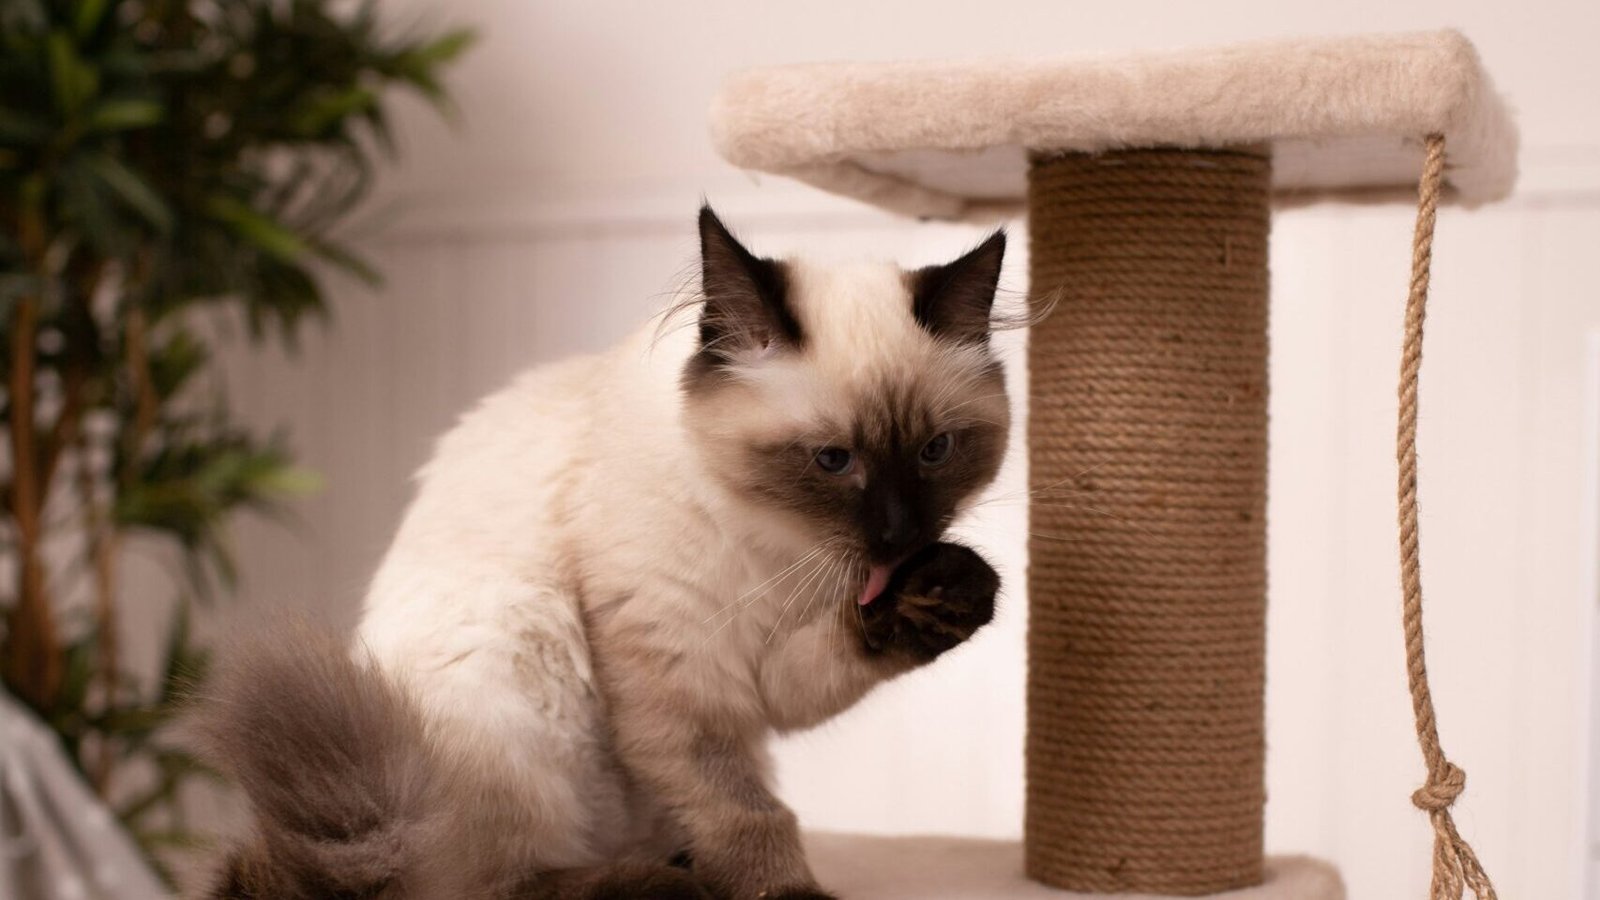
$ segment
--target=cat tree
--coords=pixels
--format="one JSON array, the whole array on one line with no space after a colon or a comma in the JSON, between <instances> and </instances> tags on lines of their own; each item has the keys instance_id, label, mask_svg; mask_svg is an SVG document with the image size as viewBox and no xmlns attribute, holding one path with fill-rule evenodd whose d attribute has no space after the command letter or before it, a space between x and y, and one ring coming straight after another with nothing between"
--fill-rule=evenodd
<instances>
[{"instance_id":1,"label":"cat tree","mask_svg":"<svg viewBox=\"0 0 1600 900\"><path fill-rule=\"evenodd\" d=\"M953 62L784 66L734 75L713 104L713 136L726 159L745 169L779 173L913 217L985 221L1027 212L1032 302L1055 307L1030 333L1029 461L1033 495L1068 494L1072 504L1032 504L1030 556L1026 839L1023 851L995 844L814 840L819 877L851 897L1062 896L1021 877L1067 892L1320 900L1344 894L1332 867L1303 857L1262 859L1268 267L1270 208L1330 199L1392 200L1411 190L1419 208L1403 359L1398 443L1404 619L1409 678L1428 778L1412 799L1431 816L1436 833L1434 896L1494 895L1448 814L1465 778L1439 750L1423 662L1415 503L1415 400L1434 211L1441 198L1471 205L1505 197L1515 178L1516 132L1467 40L1455 32L1250 45L1220 50L1061 62Z\"/></svg>"}]
</instances>

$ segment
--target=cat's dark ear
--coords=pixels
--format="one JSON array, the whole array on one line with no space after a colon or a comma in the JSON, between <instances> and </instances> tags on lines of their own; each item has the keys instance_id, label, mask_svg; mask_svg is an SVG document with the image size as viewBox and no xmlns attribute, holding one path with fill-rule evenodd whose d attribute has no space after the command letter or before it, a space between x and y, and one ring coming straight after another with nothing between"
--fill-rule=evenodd
<instances>
[{"instance_id":1,"label":"cat's dark ear","mask_svg":"<svg viewBox=\"0 0 1600 900\"><path fill-rule=\"evenodd\" d=\"M990 333L992 309L1006 246L1005 230L998 231L963 256L947 264L926 267L908 273L914 318L919 324L935 336L959 342L986 342Z\"/></svg>"},{"instance_id":2,"label":"cat's dark ear","mask_svg":"<svg viewBox=\"0 0 1600 900\"><path fill-rule=\"evenodd\" d=\"M699 324L702 351L725 357L741 351L762 350L779 346L799 347L802 337L799 325L788 304L788 283L784 263L755 256L734 237L707 204L700 209L698 221L702 261L701 275L704 303Z\"/></svg>"}]
</instances>

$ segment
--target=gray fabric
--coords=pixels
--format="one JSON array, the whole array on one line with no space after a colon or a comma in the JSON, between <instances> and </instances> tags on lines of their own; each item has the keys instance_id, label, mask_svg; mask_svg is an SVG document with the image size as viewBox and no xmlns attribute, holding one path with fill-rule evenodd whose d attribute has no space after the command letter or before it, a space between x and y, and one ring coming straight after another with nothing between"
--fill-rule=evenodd
<instances>
[{"instance_id":1,"label":"gray fabric","mask_svg":"<svg viewBox=\"0 0 1600 900\"><path fill-rule=\"evenodd\" d=\"M136 847L72 767L52 733L15 699L0 691L0 900L165 900L171 896L142 860Z\"/></svg>"}]
</instances>

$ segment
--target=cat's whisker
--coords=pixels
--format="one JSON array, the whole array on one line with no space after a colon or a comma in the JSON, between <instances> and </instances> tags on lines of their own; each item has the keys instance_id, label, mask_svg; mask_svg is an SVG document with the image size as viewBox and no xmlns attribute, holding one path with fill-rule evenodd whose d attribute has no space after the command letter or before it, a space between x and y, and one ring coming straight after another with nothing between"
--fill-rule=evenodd
<instances>
[{"instance_id":1,"label":"cat's whisker","mask_svg":"<svg viewBox=\"0 0 1600 900\"><path fill-rule=\"evenodd\" d=\"M758 602L771 595L771 589L760 593L751 595L748 600L741 603L734 601L723 608L724 612L732 608L731 614L708 635L708 639L724 628L740 615ZM778 586L773 584L774 589Z\"/></svg>"},{"instance_id":2,"label":"cat's whisker","mask_svg":"<svg viewBox=\"0 0 1600 900\"><path fill-rule=\"evenodd\" d=\"M928 405L930 409L940 409L947 400L961 392L970 388L980 377L968 376L960 379L953 378L948 381L934 394L929 398Z\"/></svg>"},{"instance_id":3,"label":"cat's whisker","mask_svg":"<svg viewBox=\"0 0 1600 900\"><path fill-rule=\"evenodd\" d=\"M997 428L1001 427L1001 423L992 420L972 417L963 417L959 418L949 419L943 421L944 427L956 427L972 425L989 425Z\"/></svg>"},{"instance_id":4,"label":"cat's whisker","mask_svg":"<svg viewBox=\"0 0 1600 900\"><path fill-rule=\"evenodd\" d=\"M839 564L839 557L834 557L828 560L826 567L820 570L817 576L802 587L798 587L784 608L784 614L799 600L802 590L805 594L806 600L795 620L794 628L798 629L805 624L807 614L820 590L825 590ZM782 621L781 615L767 639L769 643Z\"/></svg>"},{"instance_id":5,"label":"cat's whisker","mask_svg":"<svg viewBox=\"0 0 1600 900\"><path fill-rule=\"evenodd\" d=\"M794 562L763 582L726 604L704 620L701 624L708 624L719 615L752 595L757 594L770 586L807 562L812 558L822 552L831 544L837 541L838 537L830 537L812 547L809 551Z\"/></svg>"},{"instance_id":6,"label":"cat's whisker","mask_svg":"<svg viewBox=\"0 0 1600 900\"><path fill-rule=\"evenodd\" d=\"M966 509L972 509L991 506L1026 504L1033 505L1041 502L1040 498L1023 491L1013 491L974 501ZM1092 492L1061 489L1061 493L1048 495L1050 497L1056 497L1097 496Z\"/></svg>"},{"instance_id":7,"label":"cat's whisker","mask_svg":"<svg viewBox=\"0 0 1600 900\"><path fill-rule=\"evenodd\" d=\"M817 588L808 599L807 605L802 612L801 619L804 620L811 607L819 595L826 592L838 590L841 584L838 578L847 563L847 556L842 554L835 557L823 580L819 582Z\"/></svg>"},{"instance_id":8,"label":"cat's whisker","mask_svg":"<svg viewBox=\"0 0 1600 900\"><path fill-rule=\"evenodd\" d=\"M838 626L845 612L845 607L843 603L830 604L826 622L826 633L823 639L815 644L813 652L813 670L821 668L821 653L824 646L831 648L838 635ZM858 576L860 561L852 554L848 559L844 584L854 584ZM850 598L846 596L843 600L850 603Z\"/></svg>"},{"instance_id":9,"label":"cat's whisker","mask_svg":"<svg viewBox=\"0 0 1600 900\"><path fill-rule=\"evenodd\" d=\"M1029 531L1028 536L1037 539L1055 543L1079 543L1087 541L1088 537L1066 537L1055 535Z\"/></svg>"},{"instance_id":10,"label":"cat's whisker","mask_svg":"<svg viewBox=\"0 0 1600 900\"><path fill-rule=\"evenodd\" d=\"M756 603L769 595L777 585L773 584L771 589L762 590L766 585L771 584L774 580L790 573L842 541L842 537L836 535L821 542L802 558L789 566L772 579L746 593L749 598L737 607L728 618L711 631L702 642L702 647L707 646L714 637ZM726 610L740 601L736 600L722 608Z\"/></svg>"},{"instance_id":11,"label":"cat's whisker","mask_svg":"<svg viewBox=\"0 0 1600 900\"><path fill-rule=\"evenodd\" d=\"M1102 461L1083 468L1075 474L1063 478L1053 483L1035 488L1024 488L999 494L976 501L972 507L1036 496L1060 489L1064 485L1081 477L1105 465L1107 461ZM1072 493L1088 493L1071 489L1064 489Z\"/></svg>"},{"instance_id":12,"label":"cat's whisker","mask_svg":"<svg viewBox=\"0 0 1600 900\"><path fill-rule=\"evenodd\" d=\"M823 607L827 612L821 614L826 617L818 627L826 629L821 637L821 641L816 641L811 649L811 668L816 669L822 668L822 648L827 647L832 648L838 636L838 622L843 616L843 604L828 604ZM845 572L843 572L843 584L852 586L856 579L856 571L859 563L854 554L847 554L841 558L845 561Z\"/></svg>"},{"instance_id":13,"label":"cat's whisker","mask_svg":"<svg viewBox=\"0 0 1600 900\"><path fill-rule=\"evenodd\" d=\"M778 616L764 642L768 646L779 629L788 611L798 599L802 591L814 584L826 569L824 563L830 567L833 560L825 557L823 563L819 563L807 577L792 591L789 598L782 607Z\"/></svg>"},{"instance_id":14,"label":"cat's whisker","mask_svg":"<svg viewBox=\"0 0 1600 900\"><path fill-rule=\"evenodd\" d=\"M826 546L826 542L815 547L808 553L776 575L725 605L701 623L708 624L722 614L732 610L730 615L706 636L705 642L707 643L742 613L769 594L771 587L776 587L776 583L823 552Z\"/></svg>"},{"instance_id":15,"label":"cat's whisker","mask_svg":"<svg viewBox=\"0 0 1600 900\"><path fill-rule=\"evenodd\" d=\"M846 557L839 555L834 561L825 580L827 582L831 582L838 571L843 568L846 562ZM803 608L797 620L798 622L802 623L806 622L810 611L817 597L817 592L814 591Z\"/></svg>"},{"instance_id":16,"label":"cat's whisker","mask_svg":"<svg viewBox=\"0 0 1600 900\"><path fill-rule=\"evenodd\" d=\"M1073 474L1046 485L1029 489L1029 493L1040 493L1058 489L1069 483L1077 480L1105 466L1109 461L1104 460L1084 467Z\"/></svg>"},{"instance_id":17,"label":"cat's whisker","mask_svg":"<svg viewBox=\"0 0 1600 900\"><path fill-rule=\"evenodd\" d=\"M1059 496L1082 496L1086 495L1093 496L1098 495L1102 492L1059 486L1051 488L1042 488L1030 491L1028 495L1035 498L1047 498Z\"/></svg>"},{"instance_id":18,"label":"cat's whisker","mask_svg":"<svg viewBox=\"0 0 1600 900\"><path fill-rule=\"evenodd\" d=\"M1071 504L1051 501L1058 500L1070 500L1080 497L1096 497L1105 495L1096 492L1059 489L1058 493L1042 496L1026 496L1017 491L978 500L967 506L966 510L989 506L1023 504L1030 506L1070 506ZM1075 508L1088 508L1078 504Z\"/></svg>"},{"instance_id":19,"label":"cat's whisker","mask_svg":"<svg viewBox=\"0 0 1600 900\"><path fill-rule=\"evenodd\" d=\"M825 602L831 602L841 596L848 596L847 588L854 583L853 575L855 565L853 556L847 554L840 557L838 571L830 574L834 596L830 598L825 598Z\"/></svg>"},{"instance_id":20,"label":"cat's whisker","mask_svg":"<svg viewBox=\"0 0 1600 900\"><path fill-rule=\"evenodd\" d=\"M795 628L786 640L790 640L807 625L809 610L820 592L828 590L833 582L835 575L841 568L849 563L851 556L848 552L832 557L822 577L814 584L809 593L807 602L796 620ZM832 669L825 666L819 666L821 640L813 640L813 671L820 671L831 676ZM767 638L769 643L777 630L777 622ZM822 626L819 622L815 627L819 631Z\"/></svg>"},{"instance_id":21,"label":"cat's whisker","mask_svg":"<svg viewBox=\"0 0 1600 900\"><path fill-rule=\"evenodd\" d=\"M1026 532L1030 537L1051 543L1068 544L1089 543L1092 537L1088 535L1065 535L1043 532ZM1147 541L1143 541L1139 543L1147 543L1153 547L1167 547L1171 545L1170 541L1156 539Z\"/></svg>"},{"instance_id":22,"label":"cat's whisker","mask_svg":"<svg viewBox=\"0 0 1600 900\"><path fill-rule=\"evenodd\" d=\"M1008 395L1004 392L996 392L985 395L969 398L958 403L943 410L947 414L963 407L976 403L996 399L1006 398Z\"/></svg>"},{"instance_id":23,"label":"cat's whisker","mask_svg":"<svg viewBox=\"0 0 1600 900\"><path fill-rule=\"evenodd\" d=\"M1037 502L1032 505L1040 507L1090 512L1118 522L1152 537L1159 537L1155 533L1131 519L1104 509L1086 504Z\"/></svg>"}]
</instances>

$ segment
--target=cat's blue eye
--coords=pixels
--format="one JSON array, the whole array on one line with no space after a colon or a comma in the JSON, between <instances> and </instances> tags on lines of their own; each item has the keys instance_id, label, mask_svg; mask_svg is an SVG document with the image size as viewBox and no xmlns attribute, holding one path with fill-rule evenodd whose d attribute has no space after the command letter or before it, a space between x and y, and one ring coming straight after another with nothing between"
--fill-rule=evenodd
<instances>
[{"instance_id":1,"label":"cat's blue eye","mask_svg":"<svg viewBox=\"0 0 1600 900\"><path fill-rule=\"evenodd\" d=\"M825 472L832 475L843 475L848 473L853 465L853 454L847 449L836 447L825 447L817 453L815 459L818 466Z\"/></svg>"},{"instance_id":2,"label":"cat's blue eye","mask_svg":"<svg viewBox=\"0 0 1600 900\"><path fill-rule=\"evenodd\" d=\"M953 453L955 443L953 437L950 433L946 432L937 435L928 441L921 450L919 456L920 461L924 466L934 467L942 465L950 459Z\"/></svg>"}]
</instances>

